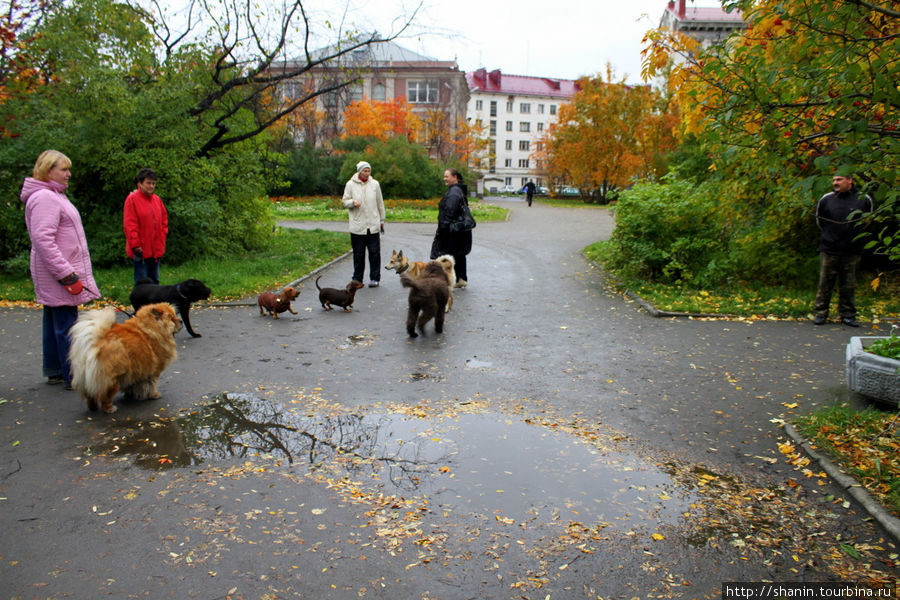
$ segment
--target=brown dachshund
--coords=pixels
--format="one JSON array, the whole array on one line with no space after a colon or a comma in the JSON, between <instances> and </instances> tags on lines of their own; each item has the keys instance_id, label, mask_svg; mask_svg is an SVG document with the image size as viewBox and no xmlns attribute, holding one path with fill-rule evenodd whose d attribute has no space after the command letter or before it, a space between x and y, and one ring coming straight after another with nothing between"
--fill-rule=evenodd
<instances>
[{"instance_id":1,"label":"brown dachshund","mask_svg":"<svg viewBox=\"0 0 900 600\"><path fill-rule=\"evenodd\" d=\"M278 295L268 292L264 292L258 296L258 303L261 315L265 316L267 311L275 320L279 318L279 314L287 311L294 315L299 314L291 308L290 303L299 296L299 292L292 287L288 286Z\"/></svg>"},{"instance_id":2,"label":"brown dachshund","mask_svg":"<svg viewBox=\"0 0 900 600\"><path fill-rule=\"evenodd\" d=\"M334 305L343 307L345 312L351 312L351 308L354 301L355 294L358 289L365 287L363 283L356 281L350 281L344 290L333 288L321 288L318 283L321 276L316 279L315 285L319 291L319 299L322 305L325 310L332 310Z\"/></svg>"}]
</instances>

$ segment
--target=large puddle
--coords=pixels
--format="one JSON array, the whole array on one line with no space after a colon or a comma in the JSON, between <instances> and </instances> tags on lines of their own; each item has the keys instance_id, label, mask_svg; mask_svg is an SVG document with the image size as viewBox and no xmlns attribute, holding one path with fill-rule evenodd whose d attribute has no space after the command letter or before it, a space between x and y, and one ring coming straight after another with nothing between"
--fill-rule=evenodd
<instances>
[{"instance_id":1,"label":"large puddle","mask_svg":"<svg viewBox=\"0 0 900 600\"><path fill-rule=\"evenodd\" d=\"M116 424L105 434L104 441L85 450L90 454L129 457L141 468L156 469L260 458L290 462L294 468L327 469L367 483L383 494L427 495L433 505L526 520L549 507L582 520L638 520L642 518L675 519L685 511L691 499L661 468L632 454L605 451L573 435L496 412L474 412L433 419L403 414L383 413L311 417L274 402L245 395L227 395L174 419Z\"/></svg>"}]
</instances>

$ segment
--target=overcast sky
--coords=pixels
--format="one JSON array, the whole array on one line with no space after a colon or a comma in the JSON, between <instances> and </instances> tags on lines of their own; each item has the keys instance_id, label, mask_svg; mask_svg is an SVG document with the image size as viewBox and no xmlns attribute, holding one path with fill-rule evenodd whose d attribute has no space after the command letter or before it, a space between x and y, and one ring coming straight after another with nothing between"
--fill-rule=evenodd
<instances>
[{"instance_id":1,"label":"overcast sky","mask_svg":"<svg viewBox=\"0 0 900 600\"><path fill-rule=\"evenodd\" d=\"M501 0L426 0L416 19L412 35L398 40L399 44L413 51L444 60L456 59L463 71L471 71L481 67L500 70L506 73L571 79L604 72L606 63L611 63L617 75L627 74L629 83L640 82L642 40L646 31L657 27L668 0L520 0L513 2ZM413 0L350 0L348 17L362 30L367 23L379 31L387 32L397 27L396 18L418 6ZM688 6L718 6L716 0L688 0Z\"/></svg>"}]
</instances>

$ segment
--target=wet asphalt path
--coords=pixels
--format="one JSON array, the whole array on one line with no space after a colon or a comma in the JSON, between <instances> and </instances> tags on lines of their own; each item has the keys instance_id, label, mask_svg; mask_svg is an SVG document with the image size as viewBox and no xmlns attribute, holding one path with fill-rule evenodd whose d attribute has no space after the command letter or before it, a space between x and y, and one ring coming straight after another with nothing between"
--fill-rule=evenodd
<instances>
[{"instance_id":1,"label":"wet asphalt path","mask_svg":"<svg viewBox=\"0 0 900 600\"><path fill-rule=\"evenodd\" d=\"M304 282L292 314L272 321L250 306L198 309L191 320L202 339L179 334L179 358L161 378L162 401L122 406L112 418L89 414L72 394L43 384L40 375L40 311L1 310L0 435L0 588L8 598L645 598L717 598L725 581L836 581L895 572L889 555L898 551L826 478L803 476L777 449L784 436L777 421L843 398L843 346L856 330L798 322L655 319L612 289L579 252L585 245L609 235L613 223L605 210L557 209L511 201L508 223L479 223L469 261L469 287L458 291L443 334L408 340L404 328L406 295L393 272L383 271L381 288L360 290L352 313L322 311L311 279ZM388 224L381 248L384 263L393 247L422 260L430 248L433 225ZM322 272L322 284L341 288L353 270L348 257ZM841 543L864 549L860 561L835 550ZM315 224L343 231L346 224Z\"/></svg>"}]
</instances>

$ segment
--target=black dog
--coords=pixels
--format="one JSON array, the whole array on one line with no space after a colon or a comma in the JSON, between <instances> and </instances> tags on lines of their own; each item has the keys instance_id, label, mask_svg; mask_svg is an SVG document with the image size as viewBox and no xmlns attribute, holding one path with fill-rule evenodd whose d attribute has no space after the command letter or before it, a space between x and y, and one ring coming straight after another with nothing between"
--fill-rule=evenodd
<instances>
[{"instance_id":1,"label":"black dog","mask_svg":"<svg viewBox=\"0 0 900 600\"><path fill-rule=\"evenodd\" d=\"M419 337L415 330L417 325L420 332L424 334L425 326L430 319L434 318L435 333L442 333L444 324L445 310L450 293L448 277L442 265L435 261L427 263L421 277L415 280L411 278L405 273L400 274L401 285L410 289L408 300L408 311L406 323L406 328L410 338Z\"/></svg>"},{"instance_id":2,"label":"black dog","mask_svg":"<svg viewBox=\"0 0 900 600\"><path fill-rule=\"evenodd\" d=\"M196 279L188 279L175 285L155 285L148 277L138 281L130 295L130 301L136 312L141 306L161 302L167 302L176 306L186 329L192 337L201 337L201 334L195 332L192 328L189 317L190 303L207 299L212 291L202 282Z\"/></svg>"},{"instance_id":3,"label":"black dog","mask_svg":"<svg viewBox=\"0 0 900 600\"><path fill-rule=\"evenodd\" d=\"M319 300L325 310L332 310L334 305L343 307L345 312L351 312L351 308L354 301L356 291L364 287L363 283L356 281L350 281L344 290L333 288L323 288L319 286L320 275L315 282L316 286L319 291Z\"/></svg>"}]
</instances>

